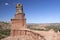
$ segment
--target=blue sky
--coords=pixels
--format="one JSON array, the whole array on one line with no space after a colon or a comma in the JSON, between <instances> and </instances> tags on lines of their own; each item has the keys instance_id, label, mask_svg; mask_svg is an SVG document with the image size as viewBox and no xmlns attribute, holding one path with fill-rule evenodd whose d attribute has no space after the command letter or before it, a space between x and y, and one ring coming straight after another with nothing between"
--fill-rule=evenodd
<instances>
[{"instance_id":1,"label":"blue sky","mask_svg":"<svg viewBox=\"0 0 60 40\"><path fill-rule=\"evenodd\" d=\"M0 0L0 21L8 21L6 22L10 21L11 18L13 18L16 12L16 8L15 8L17 3L19 3L23 4L23 7L25 15L27 20L26 19L27 23L60 23L60 0Z\"/></svg>"}]
</instances>

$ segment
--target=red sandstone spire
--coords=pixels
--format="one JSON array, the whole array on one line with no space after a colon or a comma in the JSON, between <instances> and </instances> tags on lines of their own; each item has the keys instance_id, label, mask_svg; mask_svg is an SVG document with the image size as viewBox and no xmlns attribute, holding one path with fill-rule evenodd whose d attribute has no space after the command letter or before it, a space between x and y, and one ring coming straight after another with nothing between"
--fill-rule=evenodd
<instances>
[{"instance_id":1,"label":"red sandstone spire","mask_svg":"<svg viewBox=\"0 0 60 40\"><path fill-rule=\"evenodd\" d=\"M16 13L14 18L12 19L11 20L12 25L11 26L11 34L12 36L19 35L20 31L21 30L26 28L26 23L25 14L23 13L23 9L22 4L17 4L16 7ZM17 33L18 31L18 35Z\"/></svg>"}]
</instances>

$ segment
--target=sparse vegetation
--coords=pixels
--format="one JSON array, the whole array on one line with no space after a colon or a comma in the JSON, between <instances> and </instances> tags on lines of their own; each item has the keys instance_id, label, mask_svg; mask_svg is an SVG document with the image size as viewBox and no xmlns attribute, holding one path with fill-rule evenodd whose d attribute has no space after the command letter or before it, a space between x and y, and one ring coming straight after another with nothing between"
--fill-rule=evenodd
<instances>
[{"instance_id":1,"label":"sparse vegetation","mask_svg":"<svg viewBox=\"0 0 60 40\"><path fill-rule=\"evenodd\" d=\"M4 38L10 35L10 28L7 28L11 25L8 23L4 22L0 22L0 39Z\"/></svg>"},{"instance_id":2,"label":"sparse vegetation","mask_svg":"<svg viewBox=\"0 0 60 40\"><path fill-rule=\"evenodd\" d=\"M0 39L4 38L10 35L10 30L8 29L3 29L1 30L0 31Z\"/></svg>"},{"instance_id":3,"label":"sparse vegetation","mask_svg":"<svg viewBox=\"0 0 60 40\"><path fill-rule=\"evenodd\" d=\"M54 29L56 33L60 28L60 26L47 26L46 29L48 32L50 29Z\"/></svg>"},{"instance_id":4,"label":"sparse vegetation","mask_svg":"<svg viewBox=\"0 0 60 40\"><path fill-rule=\"evenodd\" d=\"M33 24L29 25L28 24L28 28L32 30L36 30L43 31L44 30L45 31L49 31L50 29L54 29L55 33L56 32L60 29L60 24L58 23L52 23L49 25L44 26L46 24L43 25L42 23L43 26L38 26L40 25L38 23L36 27L36 23L34 26ZM45 30L46 29L41 29L43 27L47 29Z\"/></svg>"}]
</instances>

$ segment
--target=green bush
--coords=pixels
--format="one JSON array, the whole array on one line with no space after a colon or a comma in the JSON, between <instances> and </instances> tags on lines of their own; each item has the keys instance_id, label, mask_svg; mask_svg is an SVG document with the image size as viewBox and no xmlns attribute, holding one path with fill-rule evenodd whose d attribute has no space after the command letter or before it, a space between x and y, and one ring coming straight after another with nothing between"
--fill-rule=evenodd
<instances>
[{"instance_id":1,"label":"green bush","mask_svg":"<svg viewBox=\"0 0 60 40\"><path fill-rule=\"evenodd\" d=\"M6 30L3 29L1 30L0 31L0 39L4 38L10 35L10 29L4 29Z\"/></svg>"},{"instance_id":2,"label":"green bush","mask_svg":"<svg viewBox=\"0 0 60 40\"><path fill-rule=\"evenodd\" d=\"M9 36L8 35L10 34L10 30L8 29L4 30L2 30L1 34Z\"/></svg>"},{"instance_id":3,"label":"green bush","mask_svg":"<svg viewBox=\"0 0 60 40\"><path fill-rule=\"evenodd\" d=\"M50 29L54 29L55 32L57 32L60 28L56 26L47 26L46 29L46 31L49 31Z\"/></svg>"}]
</instances>

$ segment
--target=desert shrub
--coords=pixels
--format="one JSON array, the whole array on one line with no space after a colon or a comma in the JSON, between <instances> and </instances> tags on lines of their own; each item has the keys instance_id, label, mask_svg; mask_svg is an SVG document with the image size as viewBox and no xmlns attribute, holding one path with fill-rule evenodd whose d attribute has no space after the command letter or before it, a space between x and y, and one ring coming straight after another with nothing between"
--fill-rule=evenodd
<instances>
[{"instance_id":1,"label":"desert shrub","mask_svg":"<svg viewBox=\"0 0 60 40\"><path fill-rule=\"evenodd\" d=\"M4 29L6 30L2 30L1 34L9 36L8 35L10 34L10 30L8 29Z\"/></svg>"},{"instance_id":2,"label":"desert shrub","mask_svg":"<svg viewBox=\"0 0 60 40\"><path fill-rule=\"evenodd\" d=\"M10 29L4 29L6 30L3 29L1 30L0 31L0 39L4 38L10 35Z\"/></svg>"},{"instance_id":3,"label":"desert shrub","mask_svg":"<svg viewBox=\"0 0 60 40\"><path fill-rule=\"evenodd\" d=\"M50 29L54 29L55 33L56 32L60 29L58 26L47 26L46 29L46 31L49 31Z\"/></svg>"}]
</instances>

